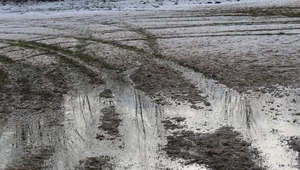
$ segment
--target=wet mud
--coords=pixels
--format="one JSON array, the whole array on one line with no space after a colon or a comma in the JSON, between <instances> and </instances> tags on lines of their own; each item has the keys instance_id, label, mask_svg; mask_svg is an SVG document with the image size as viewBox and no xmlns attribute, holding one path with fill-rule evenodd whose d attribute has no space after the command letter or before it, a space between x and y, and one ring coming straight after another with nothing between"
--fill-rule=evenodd
<instances>
[{"instance_id":1,"label":"wet mud","mask_svg":"<svg viewBox=\"0 0 300 170\"><path fill-rule=\"evenodd\" d=\"M42 142L42 140L47 133L41 131L42 129L57 126L61 121L63 116L59 114L61 109L62 94L66 92L66 83L64 80L63 76L54 70L44 69L43 71L39 68L31 67L33 66L18 63L14 63L5 66L7 71L5 83L1 88L6 90L1 92L1 102L0 107L1 113L0 122L3 127L15 126L15 142L11 144L14 151L12 160L9 164L6 169L16 170L14 169L34 170L46 168L45 161L51 157L55 151L55 146ZM2 134L4 129L0 130Z\"/></svg>"},{"instance_id":2,"label":"wet mud","mask_svg":"<svg viewBox=\"0 0 300 170\"><path fill-rule=\"evenodd\" d=\"M98 95L101 97L108 98L113 98L113 95L111 90L110 89L106 89Z\"/></svg>"},{"instance_id":3,"label":"wet mud","mask_svg":"<svg viewBox=\"0 0 300 170\"><path fill-rule=\"evenodd\" d=\"M141 90L151 97L155 98L156 102L161 103L161 104L165 103L165 98L171 98L176 101L183 102L187 101L192 104L204 102L207 106L211 104L201 95L202 92L197 89L196 86L189 82L184 78L180 72L176 71L171 68L161 64L151 61L146 64L142 64L130 77L135 84L136 88Z\"/></svg>"},{"instance_id":4,"label":"wet mud","mask_svg":"<svg viewBox=\"0 0 300 170\"><path fill-rule=\"evenodd\" d=\"M90 157L84 160L80 160L79 166L74 169L76 170L113 170L113 166L110 162L111 159L110 158L106 156L101 156L103 157Z\"/></svg>"},{"instance_id":5,"label":"wet mud","mask_svg":"<svg viewBox=\"0 0 300 170\"><path fill-rule=\"evenodd\" d=\"M119 128L121 121L119 117L119 115L116 111L114 106L110 106L110 107L102 109L101 111L103 114L103 115L100 119L101 125L99 126L98 127L99 130L102 130L106 132L109 136L110 137L106 137L103 135L99 134L95 137L100 140L107 139L112 140L116 138L120 135L119 132Z\"/></svg>"},{"instance_id":6,"label":"wet mud","mask_svg":"<svg viewBox=\"0 0 300 170\"><path fill-rule=\"evenodd\" d=\"M258 159L258 151L252 148L251 149L251 144L245 141L241 138L241 134L235 131L230 127L222 127L214 132L215 133L207 134L196 133L192 131L183 130L181 125L177 123L168 122L164 122L165 129L177 130L167 137L167 144L164 149L169 156L175 159L180 158L186 160L185 165L196 163L200 165L205 164L210 168L216 170L238 170L242 169L257 170L261 170L266 169L259 166L258 167L258 163L253 161Z\"/></svg>"},{"instance_id":7,"label":"wet mud","mask_svg":"<svg viewBox=\"0 0 300 170\"><path fill-rule=\"evenodd\" d=\"M20 158L21 160L16 162L10 167L9 167L4 170L37 170L44 169L48 168L45 165L46 160L47 160L53 155L54 151L54 149L45 147L46 148L38 148L34 149L32 148L28 148L28 150L25 150L26 154L25 156Z\"/></svg>"},{"instance_id":8,"label":"wet mud","mask_svg":"<svg viewBox=\"0 0 300 170\"><path fill-rule=\"evenodd\" d=\"M291 149L292 149L298 153L298 159L297 157L298 161L298 168L300 168L300 155L299 157L300 151L300 138L296 136L292 137L288 140L288 143Z\"/></svg>"},{"instance_id":9,"label":"wet mud","mask_svg":"<svg viewBox=\"0 0 300 170\"><path fill-rule=\"evenodd\" d=\"M230 61L225 57L215 57L205 56L201 61L197 58L193 58L178 60L177 62L184 66L192 69L198 72L200 72L211 78L219 81L220 83L225 84L229 87L237 90L241 92L245 92L248 90L260 91L261 87L267 87L274 90L274 86L278 84L284 86L298 87L299 82L295 81L299 79L298 75L300 75L300 70L293 64L281 67L282 66L274 66L273 62L263 66L257 66L256 63L263 62L258 59L254 62L249 61L248 63L237 57Z\"/></svg>"},{"instance_id":10,"label":"wet mud","mask_svg":"<svg viewBox=\"0 0 300 170\"><path fill-rule=\"evenodd\" d=\"M247 16L226 16L210 13L212 8L206 9L154 11L114 12L107 14L80 14L70 17L48 15L46 19L32 18L21 20L17 18L0 22L1 43L0 54L0 169L11 170L51 169L56 170L74 169L141 170L193 170L197 169L230 170L295 170L299 169L299 138L298 140L300 101L298 56L297 35L299 22L297 18L272 18L272 20ZM280 33L276 31L285 31L288 33Z\"/></svg>"}]
</instances>

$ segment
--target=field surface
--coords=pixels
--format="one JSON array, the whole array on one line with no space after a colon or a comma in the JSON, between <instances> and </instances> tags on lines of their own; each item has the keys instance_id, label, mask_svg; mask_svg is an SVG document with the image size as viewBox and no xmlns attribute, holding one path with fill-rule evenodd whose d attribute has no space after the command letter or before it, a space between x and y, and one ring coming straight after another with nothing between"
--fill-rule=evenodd
<instances>
[{"instance_id":1,"label":"field surface","mask_svg":"<svg viewBox=\"0 0 300 170\"><path fill-rule=\"evenodd\" d=\"M300 169L300 70L300 3L289 1L283 3L226 3L188 7L114 11L73 11L31 12L22 14L10 12L0 14L0 170L67 170L71 169L82 170L296 170Z\"/></svg>"}]
</instances>

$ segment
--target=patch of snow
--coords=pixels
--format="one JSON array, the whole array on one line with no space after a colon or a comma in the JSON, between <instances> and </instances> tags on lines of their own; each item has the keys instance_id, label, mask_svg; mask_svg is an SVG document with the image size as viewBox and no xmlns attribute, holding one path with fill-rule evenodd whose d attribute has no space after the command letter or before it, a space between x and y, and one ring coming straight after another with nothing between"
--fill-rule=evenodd
<instances>
[{"instance_id":1,"label":"patch of snow","mask_svg":"<svg viewBox=\"0 0 300 170\"><path fill-rule=\"evenodd\" d=\"M138 0L116 1L103 1L81 0L77 1L71 0L64 0L66 1L52 2L40 2L38 3L28 2L24 4L17 4L10 3L4 4L3 2L0 6L0 19L7 16L7 14L16 14L30 16L40 17L46 15L64 12L71 12L76 15L83 12L111 11L146 10L159 10L176 9L180 9L192 7L207 7L215 5L232 4L237 4L235 5L243 4L243 5L247 4L250 6L269 6L288 5L299 4L300 2L296 0L284 0L286 1L278 0L169 0L165 1L161 0Z\"/></svg>"}]
</instances>

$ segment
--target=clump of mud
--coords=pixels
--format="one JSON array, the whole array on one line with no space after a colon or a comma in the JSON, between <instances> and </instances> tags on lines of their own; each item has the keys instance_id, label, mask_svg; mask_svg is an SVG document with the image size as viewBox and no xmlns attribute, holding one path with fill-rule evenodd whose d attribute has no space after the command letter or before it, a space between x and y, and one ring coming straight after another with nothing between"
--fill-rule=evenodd
<instances>
[{"instance_id":1,"label":"clump of mud","mask_svg":"<svg viewBox=\"0 0 300 170\"><path fill-rule=\"evenodd\" d=\"M155 100L159 103L163 103L163 96L170 97L175 100L183 102L187 101L193 104L206 101L205 102L208 106L209 104L205 99L205 98L200 95L201 91L198 90L195 85L186 80L180 73L164 65L153 62L147 62L149 63L142 64L139 69L138 69L129 77L135 82L136 88L141 90L151 97L155 97L159 96L162 97Z\"/></svg>"},{"instance_id":2,"label":"clump of mud","mask_svg":"<svg viewBox=\"0 0 300 170\"><path fill-rule=\"evenodd\" d=\"M288 143L291 149L292 149L300 154L300 138L298 137L291 137L288 141ZM300 168L300 157L298 154L298 162Z\"/></svg>"},{"instance_id":3,"label":"clump of mud","mask_svg":"<svg viewBox=\"0 0 300 170\"><path fill-rule=\"evenodd\" d=\"M110 106L101 110L101 111L103 114L103 115L100 119L101 124L98 128L99 130L103 130L105 132L109 135L109 138L106 138L105 135L99 134L97 134L96 138L100 140L102 140L106 139L111 140L116 139L119 135L119 128L121 121L119 117L119 115L116 111L114 106Z\"/></svg>"},{"instance_id":4,"label":"clump of mud","mask_svg":"<svg viewBox=\"0 0 300 170\"><path fill-rule=\"evenodd\" d=\"M79 161L79 166L75 168L77 169L75 170L113 170L113 167L111 163L109 163L111 159L107 156L103 156L99 157L90 157L84 160Z\"/></svg>"},{"instance_id":5,"label":"clump of mud","mask_svg":"<svg viewBox=\"0 0 300 170\"><path fill-rule=\"evenodd\" d=\"M31 148L27 150L25 150L26 152L26 156L23 157L20 162L14 162L14 165L11 167L6 168L5 170L38 170L46 168L44 163L46 159L47 160L53 155L54 151L54 149L53 148L49 148L45 147L47 148L41 148L36 150L38 151L34 152L33 153L34 149Z\"/></svg>"},{"instance_id":6,"label":"clump of mud","mask_svg":"<svg viewBox=\"0 0 300 170\"><path fill-rule=\"evenodd\" d=\"M181 129L185 127L185 125L179 124L182 122L186 120L186 118L180 117L175 117L170 119L164 120L161 122L164 124L164 128L167 130L176 130Z\"/></svg>"},{"instance_id":7,"label":"clump of mud","mask_svg":"<svg viewBox=\"0 0 300 170\"><path fill-rule=\"evenodd\" d=\"M113 98L113 95L111 90L109 89L106 89L98 95L101 97L106 98Z\"/></svg>"},{"instance_id":8,"label":"clump of mud","mask_svg":"<svg viewBox=\"0 0 300 170\"><path fill-rule=\"evenodd\" d=\"M186 164L191 164L196 163L200 165L204 164L210 168L216 170L249 170L261 170L265 169L256 165L254 158L258 159L258 152L250 148L251 144L239 138L240 134L232 129L231 127L223 127L219 129L215 132L211 134L204 134L196 133L192 131L186 131L181 129L180 124L176 123L171 127L173 120L167 122L166 129L174 129L178 130L171 135L167 137L167 144L164 149L166 151L167 155L174 159L181 158L187 161Z\"/></svg>"}]
</instances>

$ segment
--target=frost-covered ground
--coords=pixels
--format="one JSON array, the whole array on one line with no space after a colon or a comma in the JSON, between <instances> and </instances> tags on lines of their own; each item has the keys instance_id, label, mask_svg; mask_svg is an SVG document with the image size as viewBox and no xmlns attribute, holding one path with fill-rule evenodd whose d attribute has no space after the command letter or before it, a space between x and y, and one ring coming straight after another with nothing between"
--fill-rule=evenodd
<instances>
[{"instance_id":1,"label":"frost-covered ground","mask_svg":"<svg viewBox=\"0 0 300 170\"><path fill-rule=\"evenodd\" d=\"M276 5L280 4L296 3L292 0L285 1L279 0L166 0L132 0L114 1L82 0L64 0L66 1L50 2L31 2L31 1L17 5L11 2L7 2L0 4L0 13L20 13L33 12L49 13L61 11L104 11L111 10L115 11L134 10L144 10L167 9L175 9L189 7L198 7L215 5L226 4L242 4L244 5L248 3L253 4L261 3L259 5Z\"/></svg>"},{"instance_id":2,"label":"frost-covered ground","mask_svg":"<svg viewBox=\"0 0 300 170\"><path fill-rule=\"evenodd\" d=\"M178 1L178 5L163 0L164 6L157 2L129 2L111 2L106 4L116 4L114 8L98 8L92 12L92 3L86 4L77 0L78 8L60 5L71 1L41 4L34 6L13 7L8 5L0 7L13 9L3 11L0 15L0 169L9 170L26 169L76 169L159 170L238 169L299 170L300 126L300 50L300 6L298 1L243 1L238 2L223 2L219 4L196 4L192 1ZM56 4L59 9L51 9Z\"/></svg>"}]
</instances>

